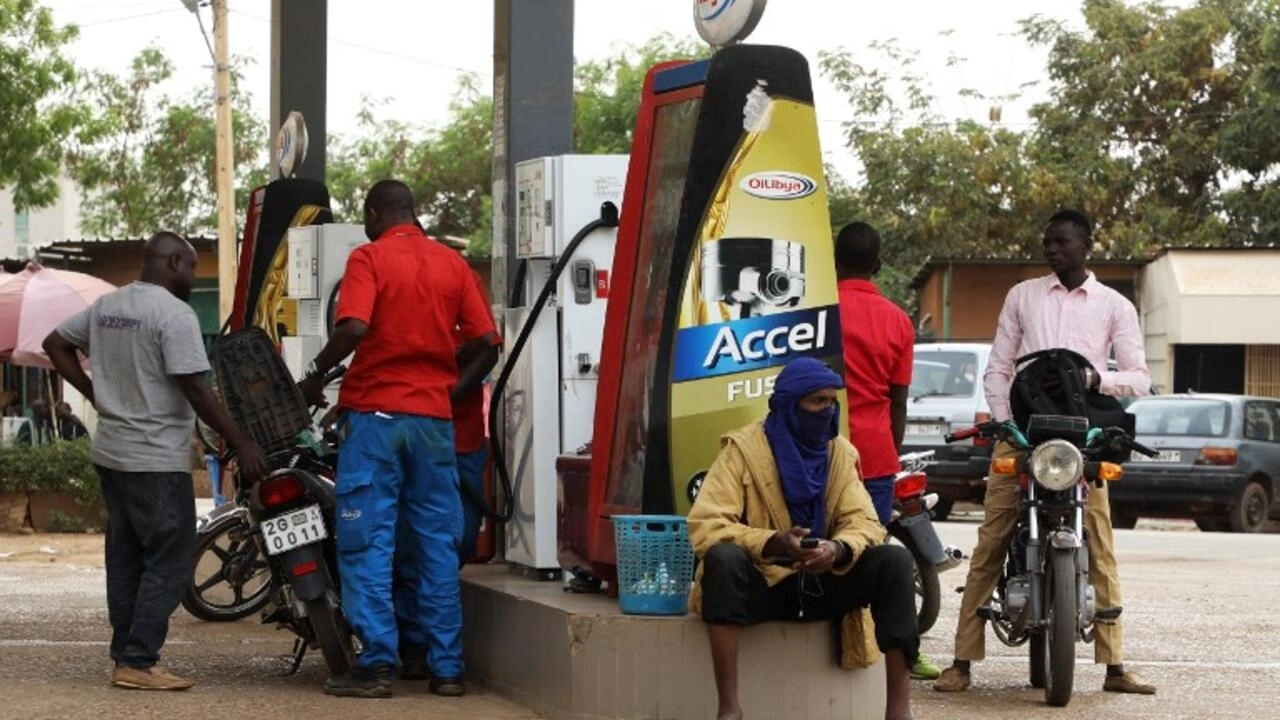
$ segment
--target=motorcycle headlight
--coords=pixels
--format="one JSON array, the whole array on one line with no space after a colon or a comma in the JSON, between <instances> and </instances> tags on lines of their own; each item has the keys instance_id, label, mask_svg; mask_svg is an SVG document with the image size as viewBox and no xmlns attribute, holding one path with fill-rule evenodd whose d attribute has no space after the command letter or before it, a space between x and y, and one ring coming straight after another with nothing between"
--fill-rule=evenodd
<instances>
[{"instance_id":1,"label":"motorcycle headlight","mask_svg":"<svg viewBox=\"0 0 1280 720\"><path fill-rule=\"evenodd\" d=\"M1030 460L1032 475L1044 487L1053 491L1063 491L1073 486L1082 475L1084 463L1080 450L1066 440L1051 440L1040 445L1033 450Z\"/></svg>"}]
</instances>

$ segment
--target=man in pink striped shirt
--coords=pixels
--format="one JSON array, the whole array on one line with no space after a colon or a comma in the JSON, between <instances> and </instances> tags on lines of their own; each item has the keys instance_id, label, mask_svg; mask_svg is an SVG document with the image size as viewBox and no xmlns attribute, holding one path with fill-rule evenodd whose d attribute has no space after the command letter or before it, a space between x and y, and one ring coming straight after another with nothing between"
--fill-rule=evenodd
<instances>
[{"instance_id":1,"label":"man in pink striped shirt","mask_svg":"<svg viewBox=\"0 0 1280 720\"><path fill-rule=\"evenodd\" d=\"M1089 360L1097 371L1086 371L1086 385L1106 395L1131 397L1150 393L1150 379L1136 309L1124 296L1100 283L1086 265L1092 242L1092 226L1086 215L1066 209L1050 218L1042 245L1052 274L1017 284L1006 296L984 380L985 392L993 418L1000 421L1012 419L1009 396L1017 358L1036 351L1057 348L1071 349ZM984 658L984 622L976 613L994 592L1019 513L1016 475L990 475L984 502L985 517L966 579L955 642L955 660L934 685L938 691L962 691L970 686L970 662ZM1090 577L1100 609L1122 607L1107 489L1091 488L1085 522L1090 554ZM1118 618L1113 624L1095 623L1095 662L1107 664L1106 691L1154 695L1156 688L1123 667L1121 626ZM995 458L1013 456L1022 452L1002 441L992 453ZM1114 352L1117 370L1107 371L1107 359Z\"/></svg>"}]
</instances>

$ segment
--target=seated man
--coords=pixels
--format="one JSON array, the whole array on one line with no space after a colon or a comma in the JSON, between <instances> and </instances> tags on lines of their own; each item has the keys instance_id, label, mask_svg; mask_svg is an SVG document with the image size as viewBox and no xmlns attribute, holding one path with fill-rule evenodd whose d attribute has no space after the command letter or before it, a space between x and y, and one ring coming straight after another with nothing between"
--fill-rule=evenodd
<instances>
[{"instance_id":1,"label":"seated man","mask_svg":"<svg viewBox=\"0 0 1280 720\"><path fill-rule=\"evenodd\" d=\"M910 718L908 659L917 657L919 641L914 600L912 556L904 548L882 544L885 534L861 480L856 449L838 433L837 390L844 386L842 378L819 361L803 357L788 364L777 377L768 417L722 437L722 449L708 472L688 518L690 538L701 561L690 607L707 622L722 720L742 718L737 695L737 654L741 627L771 620L809 621L842 618L841 666L867 667L876 659L865 638L862 608L869 607L875 626L875 642L885 655L887 683L887 720ZM803 547L805 538L817 539L816 547Z\"/></svg>"}]
</instances>

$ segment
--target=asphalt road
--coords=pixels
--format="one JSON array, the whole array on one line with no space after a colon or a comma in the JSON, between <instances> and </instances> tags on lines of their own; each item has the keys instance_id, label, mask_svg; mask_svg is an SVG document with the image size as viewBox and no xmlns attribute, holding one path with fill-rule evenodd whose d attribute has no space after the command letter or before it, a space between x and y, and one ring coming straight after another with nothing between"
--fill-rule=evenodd
<instances>
[{"instance_id":1,"label":"asphalt road","mask_svg":"<svg viewBox=\"0 0 1280 720\"><path fill-rule=\"evenodd\" d=\"M302 717L318 720L326 718L537 718L535 714L476 687L463 699L435 698L422 683L396 682L396 697L388 701L336 699L320 694L326 671L319 657L309 657L298 675L282 677L291 636L248 620L228 625L198 622L179 609L173 620L164 663L201 683L189 693L142 693L108 688L107 632L100 536L0 536L0 717L27 720L98 718ZM1159 720L1280 717L1280 615L1276 611L1280 588L1280 544L1276 535L1248 536L1200 533L1186 523L1144 523L1137 530L1116 532L1126 601L1126 664L1160 686L1155 697L1124 696L1101 692L1103 669L1091 664L1091 648L1079 647L1075 697L1066 709L1044 707L1042 693L1027 687L1025 649L1008 649L989 637L987 660L975 666L975 687L962 695L935 693L926 682L916 682L913 697L917 717L940 720L1052 718L1056 720L1106 718ZM964 582L965 564L943 575L943 614L924 642L924 650L941 663L949 661L959 595L950 591ZM944 541L971 551L976 535L976 516L962 513L959 521L938 524Z\"/></svg>"},{"instance_id":2,"label":"asphalt road","mask_svg":"<svg viewBox=\"0 0 1280 720\"><path fill-rule=\"evenodd\" d=\"M917 717L953 720L1014 718L1202 720L1280 718L1280 561L1280 536L1199 533L1191 522L1143 520L1135 530L1115 532L1124 599L1125 665L1159 687L1156 696L1146 697L1101 692L1105 668L1092 664L1092 647L1078 645L1075 695L1066 709L1045 707L1042 692L1027 685L1027 648L1007 648L987 632L987 659L973 666L974 687L962 694L934 693L926 682L917 683L913 699ZM944 592L941 618L924 640L923 649L940 664L950 663L960 595L952 591L964 584L967 563L940 576ZM937 524L943 541L971 552L980 514L963 514L957 521Z\"/></svg>"}]
</instances>

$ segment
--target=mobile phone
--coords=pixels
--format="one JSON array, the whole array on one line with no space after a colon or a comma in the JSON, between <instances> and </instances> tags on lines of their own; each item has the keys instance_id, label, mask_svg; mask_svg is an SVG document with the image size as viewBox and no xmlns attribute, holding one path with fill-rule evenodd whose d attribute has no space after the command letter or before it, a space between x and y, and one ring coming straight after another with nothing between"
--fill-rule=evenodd
<instances>
[{"instance_id":1,"label":"mobile phone","mask_svg":"<svg viewBox=\"0 0 1280 720\"><path fill-rule=\"evenodd\" d=\"M819 538L807 537L800 540L800 547L803 549L816 549L819 545Z\"/></svg>"}]
</instances>

